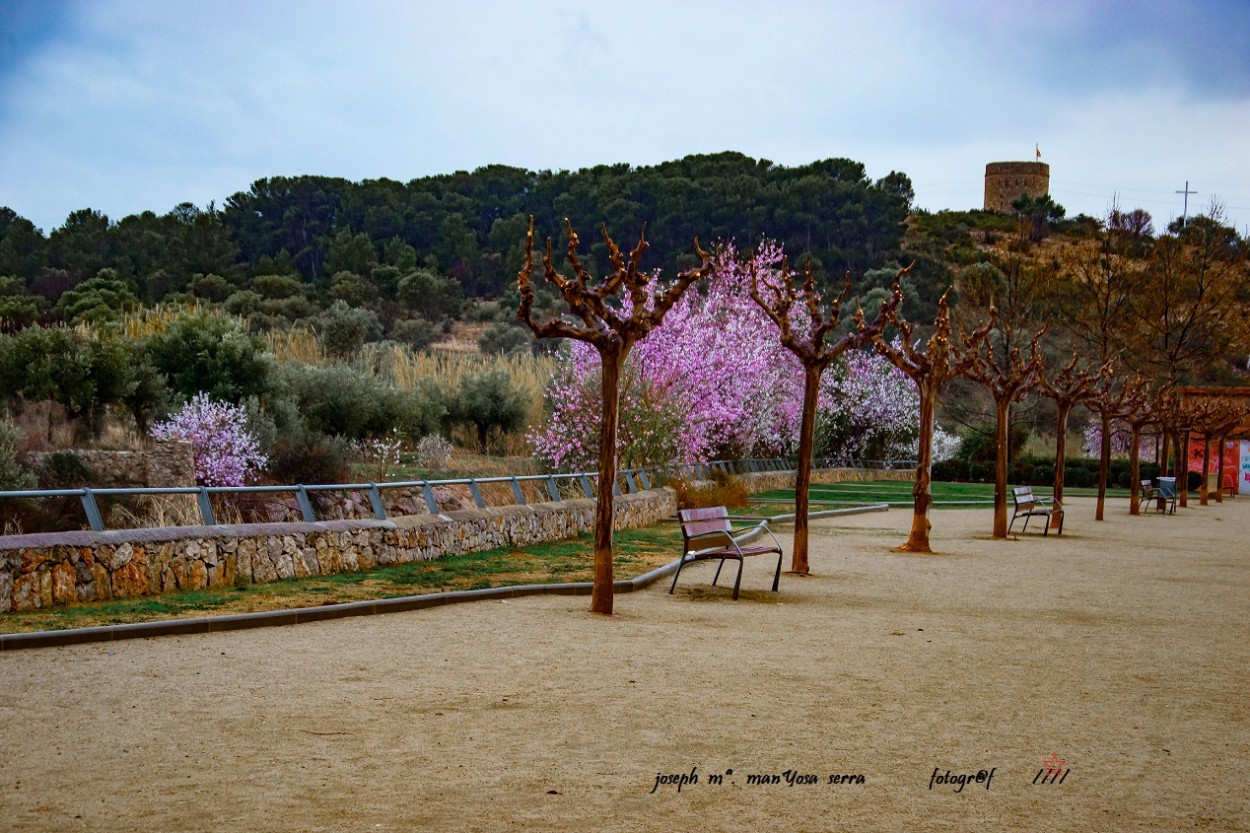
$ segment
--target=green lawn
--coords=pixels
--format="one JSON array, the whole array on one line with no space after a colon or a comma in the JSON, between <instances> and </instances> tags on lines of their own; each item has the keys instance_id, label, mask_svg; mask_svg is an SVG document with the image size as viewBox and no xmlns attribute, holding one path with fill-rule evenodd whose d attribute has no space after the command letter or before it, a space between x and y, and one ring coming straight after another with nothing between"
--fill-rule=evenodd
<instances>
[{"instance_id":1,"label":"green lawn","mask_svg":"<svg viewBox=\"0 0 1250 833\"><path fill-rule=\"evenodd\" d=\"M814 508L821 507L834 508L875 503L887 503L893 506L909 506L913 504L912 481L853 481L831 484L811 484L810 499ZM934 482L931 487L935 508L975 508L993 505L994 484ZM752 496L752 511L757 513L776 504L775 512L785 511L782 506L793 506L794 490L775 490ZM1065 496L1097 496L1096 488L1067 487L1064 491ZM1108 498L1126 498L1129 493L1127 489L1107 489ZM1038 496L1049 496L1050 489L1035 488Z\"/></svg>"}]
</instances>

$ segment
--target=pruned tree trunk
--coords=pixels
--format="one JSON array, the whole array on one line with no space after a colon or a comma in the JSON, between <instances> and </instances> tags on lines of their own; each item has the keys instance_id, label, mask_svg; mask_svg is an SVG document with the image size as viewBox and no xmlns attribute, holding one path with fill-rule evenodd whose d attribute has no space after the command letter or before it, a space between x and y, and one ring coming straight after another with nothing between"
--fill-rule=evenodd
<instances>
[{"instance_id":1,"label":"pruned tree trunk","mask_svg":"<svg viewBox=\"0 0 1250 833\"><path fill-rule=\"evenodd\" d=\"M612 615L614 602L613 553L614 498L616 474L616 446L619 411L619 379L623 356L601 353L602 374L602 414L594 543L594 576L590 612Z\"/></svg>"},{"instance_id":2,"label":"pruned tree trunk","mask_svg":"<svg viewBox=\"0 0 1250 833\"><path fill-rule=\"evenodd\" d=\"M1006 538L1008 526L1007 509L1007 477L1008 465L1010 400L1001 398L997 401L996 414L996 459L993 531L993 538Z\"/></svg>"},{"instance_id":3,"label":"pruned tree trunk","mask_svg":"<svg viewBox=\"0 0 1250 833\"><path fill-rule=\"evenodd\" d=\"M821 372L820 368L808 366L804 374L804 396L798 455L798 469L796 473L795 499L796 507L794 539L791 572L797 574L810 575L808 554L809 498L817 405Z\"/></svg>"},{"instance_id":4,"label":"pruned tree trunk","mask_svg":"<svg viewBox=\"0 0 1250 833\"><path fill-rule=\"evenodd\" d=\"M1134 422L1131 426L1130 467L1130 515L1140 515L1140 471L1139 450L1142 426Z\"/></svg>"},{"instance_id":5,"label":"pruned tree trunk","mask_svg":"<svg viewBox=\"0 0 1250 833\"><path fill-rule=\"evenodd\" d=\"M895 342L887 341L880 332L872 337L877 351L912 380L916 385L919 403L918 458L913 486L914 510L911 530L908 541L899 547L900 551L931 553L929 510L932 504L932 443L935 426L935 414L938 394L947 380L967 373L977 362L977 351L990 332L993 322L989 321L969 335L962 334L959 342L953 343L947 296L945 292L939 300L933 333L926 342L912 341L913 326L899 315L896 307L890 314L890 319L898 329L899 337ZM896 281L895 292L902 293Z\"/></svg>"},{"instance_id":6,"label":"pruned tree trunk","mask_svg":"<svg viewBox=\"0 0 1250 833\"><path fill-rule=\"evenodd\" d=\"M1101 413L1102 438L1100 445L1100 455L1097 500L1095 520L1104 521L1106 487L1109 472L1111 448L1111 413L1104 409Z\"/></svg>"},{"instance_id":7,"label":"pruned tree trunk","mask_svg":"<svg viewBox=\"0 0 1250 833\"><path fill-rule=\"evenodd\" d=\"M1066 449L1066 437L1067 425L1072 405L1065 400L1058 402L1058 411L1055 472L1053 488L1054 502L1056 506L1062 506L1065 469ZM1061 514L1054 514L1049 520L1051 528L1057 529L1061 526L1063 518Z\"/></svg>"},{"instance_id":8,"label":"pruned tree trunk","mask_svg":"<svg viewBox=\"0 0 1250 833\"><path fill-rule=\"evenodd\" d=\"M908 541L898 548L903 551L930 553L931 549L929 537L930 523L928 519L928 511L932 503L931 484L932 442L935 419L935 403L933 395L922 385L920 389L920 402L917 468L913 487L914 509L912 524Z\"/></svg>"},{"instance_id":9,"label":"pruned tree trunk","mask_svg":"<svg viewBox=\"0 0 1250 833\"><path fill-rule=\"evenodd\" d=\"M1225 447L1227 440L1227 434L1221 434L1217 439L1218 452L1217 465L1217 478L1216 503L1222 503L1224 487L1225 461Z\"/></svg>"},{"instance_id":10,"label":"pruned tree trunk","mask_svg":"<svg viewBox=\"0 0 1250 833\"><path fill-rule=\"evenodd\" d=\"M1177 457L1177 487L1179 495L1179 506L1187 509L1188 483L1190 448L1190 430L1185 427L1183 437L1178 437L1180 446Z\"/></svg>"},{"instance_id":11,"label":"pruned tree trunk","mask_svg":"<svg viewBox=\"0 0 1250 833\"><path fill-rule=\"evenodd\" d=\"M1206 506L1209 504L1209 484L1210 462L1210 453L1211 447L1210 436L1204 433L1203 438L1203 459L1201 475L1201 483L1199 489L1200 506Z\"/></svg>"}]
</instances>

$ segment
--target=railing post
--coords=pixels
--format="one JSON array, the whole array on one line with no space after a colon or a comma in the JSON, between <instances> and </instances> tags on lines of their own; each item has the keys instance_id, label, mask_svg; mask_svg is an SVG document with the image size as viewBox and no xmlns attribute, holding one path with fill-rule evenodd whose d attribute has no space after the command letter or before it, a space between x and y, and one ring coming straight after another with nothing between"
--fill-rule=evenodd
<instances>
[{"instance_id":1,"label":"railing post","mask_svg":"<svg viewBox=\"0 0 1250 833\"><path fill-rule=\"evenodd\" d=\"M386 514L384 504L381 498L380 491L376 483L370 482L368 493L375 519L382 520L386 520Z\"/></svg>"},{"instance_id":2,"label":"railing post","mask_svg":"<svg viewBox=\"0 0 1250 833\"><path fill-rule=\"evenodd\" d=\"M95 531L103 531L105 528L102 517L92 491L89 487L82 490L81 500L90 528Z\"/></svg>"},{"instance_id":3,"label":"railing post","mask_svg":"<svg viewBox=\"0 0 1250 833\"><path fill-rule=\"evenodd\" d=\"M316 517L308 493L304 485L301 484L296 486L296 500L302 514L304 522L316 522Z\"/></svg>"},{"instance_id":4,"label":"railing post","mask_svg":"<svg viewBox=\"0 0 1250 833\"><path fill-rule=\"evenodd\" d=\"M439 509L434 497L433 492L428 480L422 482L423 495L429 512L434 515L439 515Z\"/></svg>"},{"instance_id":5,"label":"railing post","mask_svg":"<svg viewBox=\"0 0 1250 833\"><path fill-rule=\"evenodd\" d=\"M579 475L579 480L584 494L586 498L593 498L594 494L588 477L585 472Z\"/></svg>"},{"instance_id":6,"label":"railing post","mask_svg":"<svg viewBox=\"0 0 1250 833\"><path fill-rule=\"evenodd\" d=\"M626 469L623 473L625 476L629 493L637 493L638 490L632 474L630 470Z\"/></svg>"},{"instance_id":7,"label":"railing post","mask_svg":"<svg viewBox=\"0 0 1250 833\"><path fill-rule=\"evenodd\" d=\"M546 479L546 485L550 496L553 502L559 502L561 498L554 476L549 474Z\"/></svg>"},{"instance_id":8,"label":"railing post","mask_svg":"<svg viewBox=\"0 0 1250 833\"><path fill-rule=\"evenodd\" d=\"M517 505L526 505L524 494L518 479L514 474L510 478L510 483L513 495Z\"/></svg>"},{"instance_id":9,"label":"railing post","mask_svg":"<svg viewBox=\"0 0 1250 833\"><path fill-rule=\"evenodd\" d=\"M646 473L645 469L640 469L638 472L639 478L645 490L651 490L651 483Z\"/></svg>"},{"instance_id":10,"label":"railing post","mask_svg":"<svg viewBox=\"0 0 1250 833\"><path fill-rule=\"evenodd\" d=\"M215 515L212 507L209 493L207 487L200 486L197 493L197 502L203 523L208 526L216 525Z\"/></svg>"},{"instance_id":11,"label":"railing post","mask_svg":"<svg viewBox=\"0 0 1250 833\"><path fill-rule=\"evenodd\" d=\"M469 478L468 485L475 504L479 508L485 508L486 506L475 478Z\"/></svg>"}]
</instances>

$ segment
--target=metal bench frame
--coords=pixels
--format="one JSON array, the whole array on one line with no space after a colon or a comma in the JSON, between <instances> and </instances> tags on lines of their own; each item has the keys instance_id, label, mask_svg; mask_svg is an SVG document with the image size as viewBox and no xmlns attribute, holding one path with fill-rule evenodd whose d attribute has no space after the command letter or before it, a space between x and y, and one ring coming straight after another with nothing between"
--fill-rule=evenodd
<instances>
[{"instance_id":1,"label":"metal bench frame","mask_svg":"<svg viewBox=\"0 0 1250 833\"><path fill-rule=\"evenodd\" d=\"M719 563L712 583L715 587L725 560L737 560L739 565L733 591L733 599L738 600L745 557L777 553L777 566L772 587L773 593L778 591L782 557L781 545L768 527L766 519L748 528L740 528L736 535L725 506L680 510L678 514L683 536L683 552L669 592L673 594L683 566L696 561L718 559ZM772 539L773 545L749 545L751 541L766 534Z\"/></svg>"},{"instance_id":2,"label":"metal bench frame","mask_svg":"<svg viewBox=\"0 0 1250 833\"><path fill-rule=\"evenodd\" d=\"M1008 529L1009 534L1015 521L1019 516L1024 518L1022 533L1027 531L1028 520L1032 517L1042 517L1046 518L1043 535L1048 535L1051 518L1056 515L1059 517L1058 535L1062 535L1064 516L1064 511L1061 504L1037 498L1033 493L1031 486L1022 486L1012 488L1012 495L1014 503L1013 514Z\"/></svg>"}]
</instances>

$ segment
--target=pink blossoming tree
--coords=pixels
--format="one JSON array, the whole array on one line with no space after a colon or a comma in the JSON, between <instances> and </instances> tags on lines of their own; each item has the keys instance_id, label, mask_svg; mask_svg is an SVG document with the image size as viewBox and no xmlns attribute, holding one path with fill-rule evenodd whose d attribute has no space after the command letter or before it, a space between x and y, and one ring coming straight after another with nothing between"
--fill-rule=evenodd
<instances>
[{"instance_id":1,"label":"pink blossoming tree","mask_svg":"<svg viewBox=\"0 0 1250 833\"><path fill-rule=\"evenodd\" d=\"M240 406L212 400L206 393L200 393L167 420L152 427L152 436L158 439L178 439L191 443L194 457L197 484L207 486L242 486L253 480L255 473L266 463L266 458L260 451L256 440L247 428L245 410Z\"/></svg>"}]
</instances>

